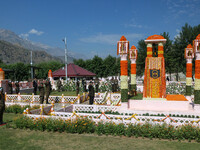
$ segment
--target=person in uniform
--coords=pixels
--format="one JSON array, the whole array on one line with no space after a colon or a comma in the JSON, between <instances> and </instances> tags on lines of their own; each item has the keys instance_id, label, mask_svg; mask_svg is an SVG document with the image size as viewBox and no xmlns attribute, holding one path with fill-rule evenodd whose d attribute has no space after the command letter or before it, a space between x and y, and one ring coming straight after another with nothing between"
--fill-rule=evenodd
<instances>
[{"instance_id":1,"label":"person in uniform","mask_svg":"<svg viewBox=\"0 0 200 150\"><path fill-rule=\"evenodd\" d=\"M37 85L37 80L36 77L33 81L33 88L34 86L33 92L35 96L37 93L38 83Z\"/></svg>"},{"instance_id":2,"label":"person in uniform","mask_svg":"<svg viewBox=\"0 0 200 150\"><path fill-rule=\"evenodd\" d=\"M8 84L8 94L13 94L12 83L12 81L9 81Z\"/></svg>"},{"instance_id":3,"label":"person in uniform","mask_svg":"<svg viewBox=\"0 0 200 150\"><path fill-rule=\"evenodd\" d=\"M89 92L89 98L90 96L89 103L91 105L92 105L94 100L95 93L93 85L93 83L94 82L90 81L90 84L88 88Z\"/></svg>"},{"instance_id":4,"label":"person in uniform","mask_svg":"<svg viewBox=\"0 0 200 150\"><path fill-rule=\"evenodd\" d=\"M114 82L114 78L112 77L111 79L112 91L114 94L114 89L115 87Z\"/></svg>"},{"instance_id":5,"label":"person in uniform","mask_svg":"<svg viewBox=\"0 0 200 150\"><path fill-rule=\"evenodd\" d=\"M15 82L16 90L16 94L18 94L20 92L19 83L18 81Z\"/></svg>"},{"instance_id":6,"label":"person in uniform","mask_svg":"<svg viewBox=\"0 0 200 150\"><path fill-rule=\"evenodd\" d=\"M86 87L86 82L85 77L82 81L83 88L83 92L87 92Z\"/></svg>"},{"instance_id":7,"label":"person in uniform","mask_svg":"<svg viewBox=\"0 0 200 150\"><path fill-rule=\"evenodd\" d=\"M51 84L48 78L45 83L46 91L45 89L46 100L46 104L50 104L48 102L48 100L51 90Z\"/></svg>"},{"instance_id":8,"label":"person in uniform","mask_svg":"<svg viewBox=\"0 0 200 150\"><path fill-rule=\"evenodd\" d=\"M117 92L118 90L118 81L117 77L115 77L114 81L114 85L115 89L114 87L114 92Z\"/></svg>"},{"instance_id":9,"label":"person in uniform","mask_svg":"<svg viewBox=\"0 0 200 150\"><path fill-rule=\"evenodd\" d=\"M57 88L59 93L61 90L61 88L62 84L60 78L57 83Z\"/></svg>"},{"instance_id":10,"label":"person in uniform","mask_svg":"<svg viewBox=\"0 0 200 150\"><path fill-rule=\"evenodd\" d=\"M44 86L44 85L43 81L41 81L38 87L40 94L40 104L43 104L44 100L45 91Z\"/></svg>"},{"instance_id":11,"label":"person in uniform","mask_svg":"<svg viewBox=\"0 0 200 150\"><path fill-rule=\"evenodd\" d=\"M79 93L79 80L77 80L76 85L76 95L80 94Z\"/></svg>"},{"instance_id":12,"label":"person in uniform","mask_svg":"<svg viewBox=\"0 0 200 150\"><path fill-rule=\"evenodd\" d=\"M97 77L95 80L95 90L97 94L99 90L99 79Z\"/></svg>"},{"instance_id":13,"label":"person in uniform","mask_svg":"<svg viewBox=\"0 0 200 150\"><path fill-rule=\"evenodd\" d=\"M0 88L0 125L5 124L3 121L3 113L5 109L5 96L3 92L3 88L1 86Z\"/></svg>"}]
</instances>

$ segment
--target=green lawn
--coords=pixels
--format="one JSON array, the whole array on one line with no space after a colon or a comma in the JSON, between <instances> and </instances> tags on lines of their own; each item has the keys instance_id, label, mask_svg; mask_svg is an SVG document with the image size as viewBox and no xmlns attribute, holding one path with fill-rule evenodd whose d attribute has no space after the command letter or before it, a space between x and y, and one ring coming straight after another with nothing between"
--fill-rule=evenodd
<instances>
[{"instance_id":1,"label":"green lawn","mask_svg":"<svg viewBox=\"0 0 200 150\"><path fill-rule=\"evenodd\" d=\"M173 141L152 139L154 140L138 138L119 137L109 136L99 136L95 134L71 134L67 133L49 132L33 131L29 130L13 129L6 128L6 126L0 126L0 150L16 150L20 149L25 150L27 149L32 150L40 149L41 150L48 150L55 149L60 150L64 149L79 150L85 150L83 149L92 150L120 150L122 149L127 150L131 149L138 150L161 150L159 149L166 150L187 150L189 149L194 150L198 150L200 146L200 143L193 143ZM4 114L4 121L8 120L12 120L19 115L11 114Z\"/></svg>"},{"instance_id":2,"label":"green lawn","mask_svg":"<svg viewBox=\"0 0 200 150\"><path fill-rule=\"evenodd\" d=\"M129 99L142 100L143 98L143 93L137 93L137 95L129 98Z\"/></svg>"}]
</instances>

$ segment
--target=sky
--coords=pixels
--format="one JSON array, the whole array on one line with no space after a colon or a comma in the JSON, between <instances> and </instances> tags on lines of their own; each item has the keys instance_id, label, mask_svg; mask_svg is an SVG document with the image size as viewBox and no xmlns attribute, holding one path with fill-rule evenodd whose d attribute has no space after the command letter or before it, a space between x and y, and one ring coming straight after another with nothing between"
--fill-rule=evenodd
<instances>
[{"instance_id":1,"label":"sky","mask_svg":"<svg viewBox=\"0 0 200 150\"><path fill-rule=\"evenodd\" d=\"M173 40L179 33L182 27L187 23L192 26L200 25L200 0L122 0L45 0L1 0L0 11L0 28L11 30L22 37L32 41L42 43L54 47L59 47L64 49L64 43L62 40L65 36L67 39L67 47L69 51L79 54L83 54L82 56L86 59L91 58L95 55L105 58L107 55L117 56L117 40L118 42L123 34L130 43L130 47L133 45L137 46L138 41L154 34L160 34L164 32L169 32L170 38Z\"/></svg>"}]
</instances>

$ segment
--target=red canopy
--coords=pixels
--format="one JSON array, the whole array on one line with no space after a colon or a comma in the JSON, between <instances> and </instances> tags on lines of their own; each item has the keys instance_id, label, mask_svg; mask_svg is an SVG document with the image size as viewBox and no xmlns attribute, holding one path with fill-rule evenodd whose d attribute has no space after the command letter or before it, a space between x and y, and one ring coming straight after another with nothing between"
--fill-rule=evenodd
<instances>
[{"instance_id":1,"label":"red canopy","mask_svg":"<svg viewBox=\"0 0 200 150\"><path fill-rule=\"evenodd\" d=\"M93 73L76 65L71 63L72 64L68 64L67 67L67 76L70 77L92 77L97 75ZM53 72L52 75L54 77L65 77L65 67L62 68Z\"/></svg>"}]
</instances>

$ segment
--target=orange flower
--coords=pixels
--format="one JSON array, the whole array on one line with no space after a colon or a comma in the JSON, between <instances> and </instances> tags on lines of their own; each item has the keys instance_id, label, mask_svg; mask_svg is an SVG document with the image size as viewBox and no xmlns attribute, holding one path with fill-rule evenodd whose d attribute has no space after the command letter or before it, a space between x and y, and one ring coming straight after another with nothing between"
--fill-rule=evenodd
<instances>
[{"instance_id":1,"label":"orange flower","mask_svg":"<svg viewBox=\"0 0 200 150\"><path fill-rule=\"evenodd\" d=\"M196 60L195 63L195 77L196 79L200 79L200 60Z\"/></svg>"},{"instance_id":2,"label":"orange flower","mask_svg":"<svg viewBox=\"0 0 200 150\"><path fill-rule=\"evenodd\" d=\"M128 74L128 61L126 60L124 61L120 61L121 71L121 75L123 75L127 76Z\"/></svg>"},{"instance_id":3,"label":"orange flower","mask_svg":"<svg viewBox=\"0 0 200 150\"><path fill-rule=\"evenodd\" d=\"M187 63L186 66L186 77L192 77L192 63Z\"/></svg>"},{"instance_id":4,"label":"orange flower","mask_svg":"<svg viewBox=\"0 0 200 150\"><path fill-rule=\"evenodd\" d=\"M136 74L136 64L131 64L131 74Z\"/></svg>"}]
</instances>

